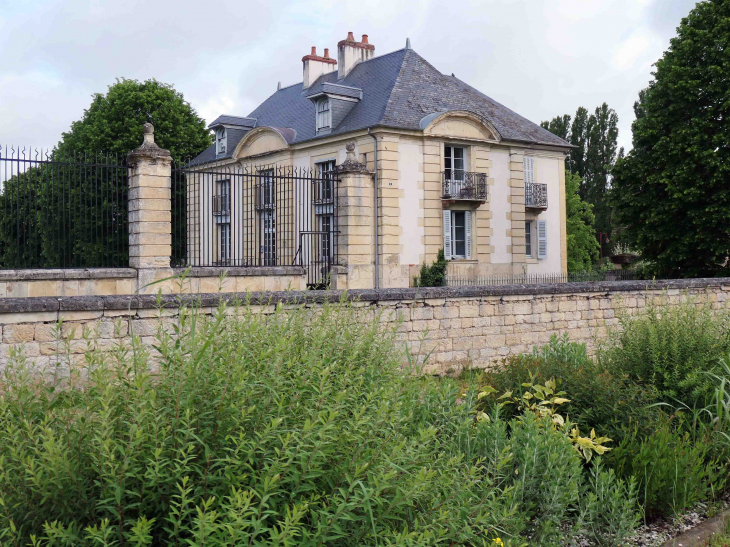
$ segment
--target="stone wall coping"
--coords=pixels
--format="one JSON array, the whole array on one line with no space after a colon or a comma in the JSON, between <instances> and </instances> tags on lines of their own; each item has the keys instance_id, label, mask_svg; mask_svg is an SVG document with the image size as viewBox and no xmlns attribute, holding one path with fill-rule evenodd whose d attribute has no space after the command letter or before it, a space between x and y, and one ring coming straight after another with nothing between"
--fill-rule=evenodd
<instances>
[{"instance_id":1,"label":"stone wall coping","mask_svg":"<svg viewBox=\"0 0 730 547\"><path fill-rule=\"evenodd\" d=\"M48 280L100 279L137 278L137 271L133 268L86 268L84 269L31 269L9 270L0 270L0 282L25 281Z\"/></svg>"},{"instance_id":2,"label":"stone wall coping","mask_svg":"<svg viewBox=\"0 0 730 547\"><path fill-rule=\"evenodd\" d=\"M187 275L192 278L203 277L219 277L222 273L228 277L267 276L291 276L304 275L306 270L301 266L265 266L261 267L255 266L250 267L191 267ZM173 268L173 275L182 275L186 270L186 268Z\"/></svg>"},{"instance_id":3,"label":"stone wall coping","mask_svg":"<svg viewBox=\"0 0 730 547\"><path fill-rule=\"evenodd\" d=\"M241 293L218 293L171 295L128 295L8 298L0 299L0 313L121 310L132 309L154 309L160 304L167 308L177 307L180 301L187 306L194 302L203 307L217 306L222 300L230 304L237 300L257 305L264 305L280 303L293 304L336 302L342 299L364 302L405 301L425 301L429 299L479 299L483 297L500 297L520 295L565 295L585 293L603 294L649 290L659 291L696 289L721 286L730 290L730 278L708 278L702 279L647 281L615 281L580 283L490 286L411 288L401 288L372 290L368 289L345 291L284 291Z\"/></svg>"}]
</instances>

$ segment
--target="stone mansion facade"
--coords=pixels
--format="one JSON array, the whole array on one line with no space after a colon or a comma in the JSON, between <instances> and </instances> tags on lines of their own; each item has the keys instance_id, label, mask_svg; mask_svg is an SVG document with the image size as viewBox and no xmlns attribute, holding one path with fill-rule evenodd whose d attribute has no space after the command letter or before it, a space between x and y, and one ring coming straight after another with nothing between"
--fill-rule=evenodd
<instances>
[{"instance_id":1,"label":"stone mansion facade","mask_svg":"<svg viewBox=\"0 0 730 547\"><path fill-rule=\"evenodd\" d=\"M338 44L337 60L314 50L303 58L303 82L278 89L247 117L222 115L209 126L215 133L215 143L193 161L199 170L236 166L249 172L275 165L327 173L336 168L340 173L339 225L335 231L320 210L317 230L332 230L341 250L336 268L347 288L408 287L422 264L433 262L442 248L449 263L448 274L468 276L563 273L567 272L565 189L565 154L571 149L568 143L512 111L452 75L443 75L410 47L376 57L366 34L359 42L350 34ZM227 236L213 238L211 245L227 246L237 232L232 227ZM271 217L263 230L276 230L278 225Z\"/></svg>"}]
</instances>

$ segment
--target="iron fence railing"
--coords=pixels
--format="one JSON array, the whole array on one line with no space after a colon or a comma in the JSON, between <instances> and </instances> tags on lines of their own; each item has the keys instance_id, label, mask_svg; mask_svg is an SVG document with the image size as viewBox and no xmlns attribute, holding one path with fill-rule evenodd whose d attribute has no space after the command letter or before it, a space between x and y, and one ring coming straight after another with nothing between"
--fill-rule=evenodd
<instances>
[{"instance_id":1,"label":"iron fence railing","mask_svg":"<svg viewBox=\"0 0 730 547\"><path fill-rule=\"evenodd\" d=\"M606 271L591 271L567 273L530 274L495 276L479 276L447 275L446 280L447 286L493 286L519 284L553 284L608 281L633 280L638 279L636 270L608 270Z\"/></svg>"},{"instance_id":2,"label":"iron fence railing","mask_svg":"<svg viewBox=\"0 0 730 547\"><path fill-rule=\"evenodd\" d=\"M547 184L529 183L525 183L525 206L533 208L548 208Z\"/></svg>"},{"instance_id":3,"label":"iron fence railing","mask_svg":"<svg viewBox=\"0 0 730 547\"><path fill-rule=\"evenodd\" d=\"M123 267L127 267L129 262L128 231L128 171L125 158L103 153L69 153L0 146L0 269Z\"/></svg>"},{"instance_id":4,"label":"iron fence railing","mask_svg":"<svg viewBox=\"0 0 730 547\"><path fill-rule=\"evenodd\" d=\"M487 198L487 175L484 173L468 172L454 169L442 172L442 195L443 199L456 200L466 200L485 201Z\"/></svg>"},{"instance_id":5,"label":"iron fence railing","mask_svg":"<svg viewBox=\"0 0 730 547\"><path fill-rule=\"evenodd\" d=\"M339 177L335 170L323 173L318 170L283 167L256 168L250 171L240 166L199 166L176 162L172 170L172 265L177 266L302 266L307 270L308 284L315 288L327 283L331 267L338 263L338 212L337 201Z\"/></svg>"}]
</instances>

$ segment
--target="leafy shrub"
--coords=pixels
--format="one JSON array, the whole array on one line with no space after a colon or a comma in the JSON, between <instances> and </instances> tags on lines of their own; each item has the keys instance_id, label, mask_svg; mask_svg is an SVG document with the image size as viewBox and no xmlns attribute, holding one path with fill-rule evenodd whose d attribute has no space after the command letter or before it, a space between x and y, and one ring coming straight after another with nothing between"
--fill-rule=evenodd
<instances>
[{"instance_id":1,"label":"leafy shrub","mask_svg":"<svg viewBox=\"0 0 730 547\"><path fill-rule=\"evenodd\" d=\"M581 520L587 522L583 533L599 547L616 547L623 544L623 539L629 535L638 524L639 516L636 510L637 489L634 477L625 482L618 478L613 469L605 469L599 460L590 471L590 480L581 499Z\"/></svg>"},{"instance_id":2,"label":"leafy shrub","mask_svg":"<svg viewBox=\"0 0 730 547\"><path fill-rule=\"evenodd\" d=\"M711 400L714 393L713 381L707 373L718 372L720 356L730 351L730 316L705 305L686 302L674 307L649 307L636 317L623 316L620 320L620 328L613 330L599 353L599 362L606 368L617 374L626 374L631 380L655 388L663 401L677 400L689 406L703 406Z\"/></svg>"},{"instance_id":3,"label":"leafy shrub","mask_svg":"<svg viewBox=\"0 0 730 547\"><path fill-rule=\"evenodd\" d=\"M420 271L420 275L414 278L414 287L431 287L446 286L446 273L448 262L446 261L443 249L440 249L437 255L436 261L430 266L423 264Z\"/></svg>"},{"instance_id":4,"label":"leafy shrub","mask_svg":"<svg viewBox=\"0 0 730 547\"><path fill-rule=\"evenodd\" d=\"M620 444L613 452L613 461L618 474L625 477L634 476L638 482L639 499L647 516L677 513L706 497L712 486L718 479L714 471L717 467L717 462L709 459L711 447L709 443L697 442L688 433L674 427L667 419L655 432L645 437L636 434L636 429L624 438Z\"/></svg>"},{"instance_id":5,"label":"leafy shrub","mask_svg":"<svg viewBox=\"0 0 730 547\"><path fill-rule=\"evenodd\" d=\"M548 344L534 349L532 353L511 357L494 370L485 373L482 381L494 387L499 394L509 390L519 393L524 393L524 383L529 383L533 376L535 382L544 382L552 378L557 380L558 388L568 393L569 402L562 405L560 412L585 431L593 429L615 441L620 439L627 424L651 430L655 421L663 414L660 409L649 406L657 400L652 392L611 373L588 356L585 345L571 342L565 334L561 337L552 336Z\"/></svg>"},{"instance_id":6,"label":"leafy shrub","mask_svg":"<svg viewBox=\"0 0 730 547\"><path fill-rule=\"evenodd\" d=\"M497 416L487 424L474 422L475 391L458 404L456 387L401 370L402 353L394 347L395 335L353 308L331 305L317 312L279 307L269 316L242 307L233 315L221 305L212 321L184 309L176 323L158 333L155 362L137 337L129 348L121 344L109 355L90 349L80 373L63 378L69 367L61 351L58 368L49 375L15 354L4 372L0 401L0 542L10 545L63 546L201 545L214 546L487 545L498 537L506 546L523 544L523 534L541 538L541 545L557 545L566 532L589 524L577 520L579 493L585 489L581 460L566 437L532 417L514 421L510 428Z\"/></svg>"}]
</instances>

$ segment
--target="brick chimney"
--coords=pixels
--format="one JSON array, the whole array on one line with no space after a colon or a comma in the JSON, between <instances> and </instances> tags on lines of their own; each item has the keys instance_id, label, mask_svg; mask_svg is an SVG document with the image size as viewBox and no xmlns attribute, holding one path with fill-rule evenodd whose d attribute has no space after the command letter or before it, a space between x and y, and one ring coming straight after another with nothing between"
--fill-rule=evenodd
<instances>
[{"instance_id":1,"label":"brick chimney","mask_svg":"<svg viewBox=\"0 0 730 547\"><path fill-rule=\"evenodd\" d=\"M374 46L369 43L367 34L363 34L360 42L355 40L352 32L348 32L347 38L338 43L338 79L343 79L359 62L371 59L374 55Z\"/></svg>"},{"instance_id":2,"label":"brick chimney","mask_svg":"<svg viewBox=\"0 0 730 547\"><path fill-rule=\"evenodd\" d=\"M306 55L302 58L303 66L303 89L307 89L322 75L334 71L336 68L337 61L329 57L329 48L324 48L324 56L318 56L316 52L316 47L312 45L311 54Z\"/></svg>"}]
</instances>

